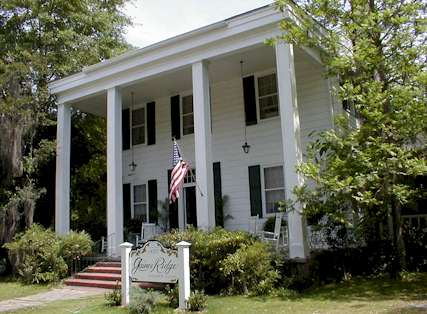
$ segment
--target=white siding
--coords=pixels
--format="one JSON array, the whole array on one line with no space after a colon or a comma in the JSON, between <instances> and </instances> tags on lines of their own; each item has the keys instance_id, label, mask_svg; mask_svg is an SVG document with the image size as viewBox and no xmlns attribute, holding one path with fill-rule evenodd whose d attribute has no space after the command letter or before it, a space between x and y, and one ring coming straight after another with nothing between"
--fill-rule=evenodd
<instances>
[{"instance_id":1,"label":"white siding","mask_svg":"<svg viewBox=\"0 0 427 314\"><path fill-rule=\"evenodd\" d=\"M224 216L230 215L233 219L227 219L225 223L227 229L247 229L250 212L248 173L248 166L254 165L269 166L283 163L281 134L279 117L264 121L252 126L247 126L247 136L248 142L251 146L249 154L244 154L241 147L244 142L245 115L244 110L242 85L240 77L213 84L211 88L212 116L213 148L213 161L221 161L222 189L223 195L227 195L229 200L226 206ZM123 183L141 184L151 179L156 179L158 183L158 199L163 200L167 198L167 171L171 166L171 148L170 95L156 99L156 144L151 146L142 145L134 148L135 161L138 165L135 174L129 176L130 151L124 153ZM308 134L313 131L332 127L331 106L327 80L322 75L321 67L311 63L296 63L296 73L298 100L300 113L302 142L304 147L309 141ZM194 135L182 136L178 142L185 158L194 164ZM189 91L182 91L182 95Z\"/></svg>"}]
</instances>

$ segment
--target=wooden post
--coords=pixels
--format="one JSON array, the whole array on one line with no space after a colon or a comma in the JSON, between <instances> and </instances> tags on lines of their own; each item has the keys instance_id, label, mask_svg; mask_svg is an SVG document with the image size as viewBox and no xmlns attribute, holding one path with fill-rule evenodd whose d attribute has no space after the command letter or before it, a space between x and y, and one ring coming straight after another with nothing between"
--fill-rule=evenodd
<instances>
[{"instance_id":1,"label":"wooden post","mask_svg":"<svg viewBox=\"0 0 427 314\"><path fill-rule=\"evenodd\" d=\"M189 264L190 260L189 251L190 243L182 241L177 244L178 252L178 257L179 273L178 277L179 293L179 309L183 310L187 309L187 302L190 295L190 266Z\"/></svg>"},{"instance_id":2,"label":"wooden post","mask_svg":"<svg viewBox=\"0 0 427 314\"><path fill-rule=\"evenodd\" d=\"M127 306L129 303L130 280L130 252L133 246L134 245L128 242L123 242L125 243L120 244L121 252L121 270L122 268L121 275L121 302L122 306Z\"/></svg>"}]
</instances>

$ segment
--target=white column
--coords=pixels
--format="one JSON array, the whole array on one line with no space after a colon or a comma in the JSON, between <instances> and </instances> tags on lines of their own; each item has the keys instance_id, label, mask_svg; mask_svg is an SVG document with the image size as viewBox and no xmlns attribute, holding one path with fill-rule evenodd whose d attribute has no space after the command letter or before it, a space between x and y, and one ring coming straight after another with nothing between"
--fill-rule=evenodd
<instances>
[{"instance_id":1,"label":"white column","mask_svg":"<svg viewBox=\"0 0 427 314\"><path fill-rule=\"evenodd\" d=\"M178 277L179 297L179 309L183 310L187 310L187 302L190 295L190 264L189 247L192 245L189 243L184 241L180 241L182 242L177 243L178 253L179 273Z\"/></svg>"},{"instance_id":2,"label":"white column","mask_svg":"<svg viewBox=\"0 0 427 314\"><path fill-rule=\"evenodd\" d=\"M214 194L213 187L212 151L210 103L208 70L206 62L200 61L192 65L193 94L194 112L194 123L196 180L199 188L196 187L197 225L201 229L206 230L214 228L215 224Z\"/></svg>"},{"instance_id":3,"label":"white column","mask_svg":"<svg viewBox=\"0 0 427 314\"><path fill-rule=\"evenodd\" d=\"M57 144L56 167L56 179L55 202L55 229L57 234L65 234L69 232L70 228L70 154L71 132L71 109L69 105L65 104L59 104L57 114Z\"/></svg>"},{"instance_id":4,"label":"white column","mask_svg":"<svg viewBox=\"0 0 427 314\"><path fill-rule=\"evenodd\" d=\"M107 90L107 230L108 254L114 256L119 256L119 246L123 241L123 197L122 174L122 103L121 94L117 86Z\"/></svg>"},{"instance_id":5,"label":"white column","mask_svg":"<svg viewBox=\"0 0 427 314\"><path fill-rule=\"evenodd\" d=\"M279 98L284 164L284 171L285 191L287 199L296 200L292 191L295 186L299 186L303 183L303 179L296 171L296 166L302 162L302 157L300 133L300 121L298 109L295 73L293 45L281 42L276 44L276 61L277 71L278 93ZM307 246L305 236L305 224L301 213L302 205L297 203L294 211L291 211L288 215L289 243L289 252L290 258L306 258L308 254Z\"/></svg>"},{"instance_id":6,"label":"white column","mask_svg":"<svg viewBox=\"0 0 427 314\"><path fill-rule=\"evenodd\" d=\"M126 306L129 304L130 294L130 253L133 246L134 245L128 242L124 243L120 244L121 252L121 304L122 306Z\"/></svg>"}]
</instances>

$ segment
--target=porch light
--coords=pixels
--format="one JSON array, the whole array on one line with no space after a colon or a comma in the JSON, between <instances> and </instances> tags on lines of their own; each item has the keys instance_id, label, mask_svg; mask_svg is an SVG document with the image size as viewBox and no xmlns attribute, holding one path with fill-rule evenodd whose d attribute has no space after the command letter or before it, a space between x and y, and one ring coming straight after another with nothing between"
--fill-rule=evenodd
<instances>
[{"instance_id":1,"label":"porch light","mask_svg":"<svg viewBox=\"0 0 427 314\"><path fill-rule=\"evenodd\" d=\"M130 172L135 172L137 165L134 160L134 150L132 140L131 142L131 151L132 161L129 165ZM131 92L131 118L133 113L134 107L134 92Z\"/></svg>"},{"instance_id":2,"label":"porch light","mask_svg":"<svg viewBox=\"0 0 427 314\"><path fill-rule=\"evenodd\" d=\"M244 140L245 140L244 144L242 146L243 152L246 154L248 154L250 150L250 146L251 147L247 142L246 125L245 123L244 136ZM240 63L240 70L241 78L243 81L243 60L241 60Z\"/></svg>"}]
</instances>

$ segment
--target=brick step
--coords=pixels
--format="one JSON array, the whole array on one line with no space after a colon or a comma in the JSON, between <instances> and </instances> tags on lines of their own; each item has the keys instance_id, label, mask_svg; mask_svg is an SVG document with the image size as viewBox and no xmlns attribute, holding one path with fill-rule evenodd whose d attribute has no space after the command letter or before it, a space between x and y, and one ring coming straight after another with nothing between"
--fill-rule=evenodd
<instances>
[{"instance_id":1,"label":"brick step","mask_svg":"<svg viewBox=\"0 0 427 314\"><path fill-rule=\"evenodd\" d=\"M113 281L120 281L121 279L121 274L113 273L104 273L86 272L83 272L75 274L74 278L79 279L90 279L94 280Z\"/></svg>"},{"instance_id":2,"label":"brick step","mask_svg":"<svg viewBox=\"0 0 427 314\"><path fill-rule=\"evenodd\" d=\"M98 262L94 265L97 267L116 267L121 268L121 262Z\"/></svg>"},{"instance_id":3,"label":"brick step","mask_svg":"<svg viewBox=\"0 0 427 314\"><path fill-rule=\"evenodd\" d=\"M104 267L94 266L90 266L84 270L86 271L84 272L99 273L106 273L117 274L121 274L121 268L117 267Z\"/></svg>"},{"instance_id":4,"label":"brick step","mask_svg":"<svg viewBox=\"0 0 427 314\"><path fill-rule=\"evenodd\" d=\"M116 287L117 283L113 281L94 280L88 279L81 279L71 278L73 279L68 279L64 281L64 284L68 286L77 286L92 287L108 289L113 289ZM120 288L120 281L118 284Z\"/></svg>"}]
</instances>

